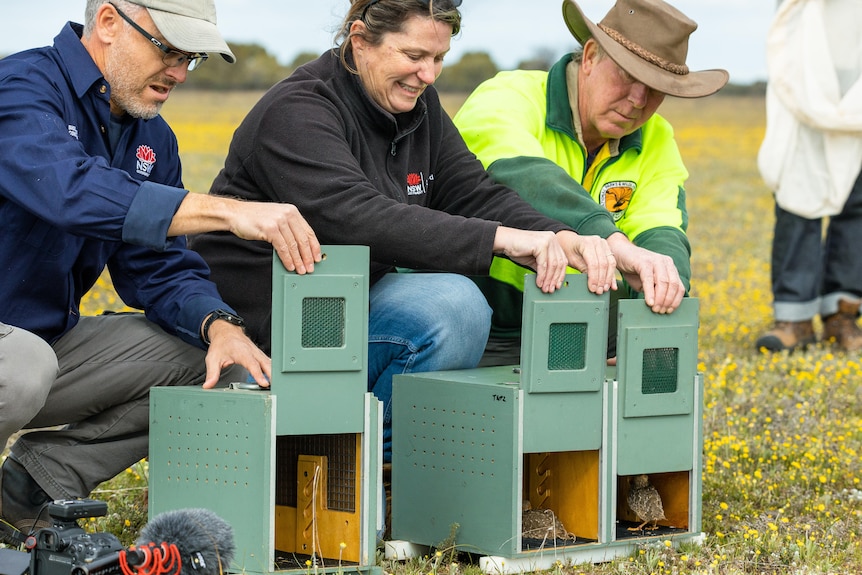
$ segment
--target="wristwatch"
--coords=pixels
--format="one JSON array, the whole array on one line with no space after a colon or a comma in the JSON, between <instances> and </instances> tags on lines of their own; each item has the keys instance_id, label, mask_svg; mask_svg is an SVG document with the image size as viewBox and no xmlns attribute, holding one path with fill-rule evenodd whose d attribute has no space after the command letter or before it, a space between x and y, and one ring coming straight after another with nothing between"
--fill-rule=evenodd
<instances>
[{"instance_id":1,"label":"wristwatch","mask_svg":"<svg viewBox=\"0 0 862 575\"><path fill-rule=\"evenodd\" d=\"M211 313L202 326L202 340L206 345L210 345L209 330L213 322L217 320L223 320L233 325L244 327L245 323L243 319L237 315L222 309L217 309Z\"/></svg>"}]
</instances>

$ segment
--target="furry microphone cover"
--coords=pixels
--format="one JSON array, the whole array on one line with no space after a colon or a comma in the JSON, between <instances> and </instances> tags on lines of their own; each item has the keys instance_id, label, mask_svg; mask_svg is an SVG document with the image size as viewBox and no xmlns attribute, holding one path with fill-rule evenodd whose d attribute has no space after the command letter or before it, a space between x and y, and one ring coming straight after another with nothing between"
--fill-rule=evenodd
<instances>
[{"instance_id":1,"label":"furry microphone cover","mask_svg":"<svg viewBox=\"0 0 862 575\"><path fill-rule=\"evenodd\" d=\"M137 542L138 547L153 543L158 545L162 543L174 544L178 549L182 563L182 574L187 575L218 575L228 569L235 553L235 546L232 528L216 514L206 509L194 508L164 512L153 518L142 530Z\"/></svg>"}]
</instances>

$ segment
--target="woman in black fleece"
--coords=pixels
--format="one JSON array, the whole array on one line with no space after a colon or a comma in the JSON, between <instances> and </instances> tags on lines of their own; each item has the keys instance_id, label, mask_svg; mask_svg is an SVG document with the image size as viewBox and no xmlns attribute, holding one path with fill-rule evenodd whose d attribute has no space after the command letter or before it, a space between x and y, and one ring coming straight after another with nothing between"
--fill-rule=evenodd
<instances>
[{"instance_id":1,"label":"woman in black fleece","mask_svg":"<svg viewBox=\"0 0 862 575\"><path fill-rule=\"evenodd\" d=\"M588 273L590 289L598 294L615 288L615 261L603 238L579 235L560 222L541 215L510 189L494 183L462 140L431 86L440 72L453 35L460 30L459 0L354 0L338 37L341 43L272 88L249 113L235 134L223 169L214 182L210 194L295 204L313 227L321 244L354 244L370 246L372 279L369 327L369 389L384 403L384 459L389 461L391 448L390 405L392 374L475 367L482 355L489 332L491 311L478 288L466 275L487 275L496 255L536 270L536 285L550 293L563 283L567 265ZM203 255L225 300L244 316L251 335L266 352L270 349L272 248L268 244L241 240L227 234L211 233L193 239L192 246Z\"/></svg>"}]
</instances>

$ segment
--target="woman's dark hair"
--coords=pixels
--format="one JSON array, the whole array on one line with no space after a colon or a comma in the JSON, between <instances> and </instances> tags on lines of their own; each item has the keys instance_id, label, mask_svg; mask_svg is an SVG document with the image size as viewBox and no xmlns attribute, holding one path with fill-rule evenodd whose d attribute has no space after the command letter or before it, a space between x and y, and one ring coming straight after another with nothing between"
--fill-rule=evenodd
<instances>
[{"instance_id":1,"label":"woman's dark hair","mask_svg":"<svg viewBox=\"0 0 862 575\"><path fill-rule=\"evenodd\" d=\"M378 46L386 33L396 33L402 31L404 23L412 15L423 15L444 23L451 25L453 37L460 32L461 22L461 13L450 0L352 0L350 8L335 38L335 43L339 51L342 63L348 70L354 71L349 63L352 59L351 32L352 24L357 20L362 20L365 24L365 30L361 33L367 43Z\"/></svg>"}]
</instances>

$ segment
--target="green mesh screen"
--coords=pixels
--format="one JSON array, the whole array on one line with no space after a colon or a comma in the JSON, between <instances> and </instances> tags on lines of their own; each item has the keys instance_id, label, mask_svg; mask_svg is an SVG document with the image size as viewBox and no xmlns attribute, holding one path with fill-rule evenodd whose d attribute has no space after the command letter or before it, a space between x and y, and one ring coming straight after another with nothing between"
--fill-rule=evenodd
<instances>
[{"instance_id":1,"label":"green mesh screen","mask_svg":"<svg viewBox=\"0 0 862 575\"><path fill-rule=\"evenodd\" d=\"M587 323L558 323L549 325L548 371L576 370L583 370L585 366Z\"/></svg>"},{"instance_id":2,"label":"green mesh screen","mask_svg":"<svg viewBox=\"0 0 862 575\"><path fill-rule=\"evenodd\" d=\"M339 348L345 345L345 299L336 297L312 297L302 299L302 324L301 345L305 348Z\"/></svg>"},{"instance_id":3,"label":"green mesh screen","mask_svg":"<svg viewBox=\"0 0 862 575\"><path fill-rule=\"evenodd\" d=\"M676 392L678 383L678 362L679 348L653 348L644 350L643 357L642 394L663 394Z\"/></svg>"}]
</instances>

